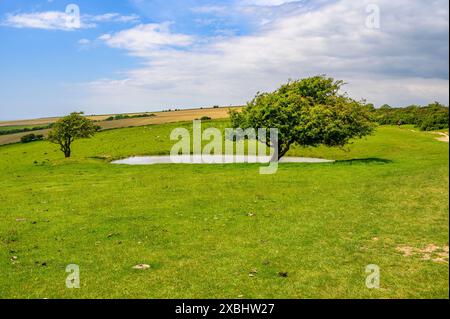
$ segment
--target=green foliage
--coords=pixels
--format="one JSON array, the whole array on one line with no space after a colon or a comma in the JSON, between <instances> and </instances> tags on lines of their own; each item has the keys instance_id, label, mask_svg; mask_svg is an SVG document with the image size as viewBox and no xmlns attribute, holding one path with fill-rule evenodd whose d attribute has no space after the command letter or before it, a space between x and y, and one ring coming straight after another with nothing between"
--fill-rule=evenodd
<instances>
[{"instance_id":1,"label":"green foliage","mask_svg":"<svg viewBox=\"0 0 450 319\"><path fill-rule=\"evenodd\" d=\"M293 143L302 146L317 146L321 145L341 147L348 143L352 138L361 137L371 134L373 130L373 126L368 108L345 95L338 94L343 82L321 76L317 76L296 81L290 81L272 93L258 93L254 99L239 113L235 111L229 112L233 127L248 128L278 128L278 157L281 158L290 148ZM268 146L272 146L268 139ZM266 137L257 137L261 140Z\"/></svg>"},{"instance_id":2,"label":"green foliage","mask_svg":"<svg viewBox=\"0 0 450 319\"><path fill-rule=\"evenodd\" d=\"M14 126L6 127L4 128L0 127L0 135L6 135L19 133L28 132L39 130L47 129L52 127L52 124L48 124L50 125L36 126L27 126L23 127L19 126Z\"/></svg>"},{"instance_id":3,"label":"green foliage","mask_svg":"<svg viewBox=\"0 0 450 319\"><path fill-rule=\"evenodd\" d=\"M199 119L203 121L210 120L211 120L211 117L207 116L203 116Z\"/></svg>"},{"instance_id":4,"label":"green foliage","mask_svg":"<svg viewBox=\"0 0 450 319\"><path fill-rule=\"evenodd\" d=\"M137 118L152 117L157 116L154 114L144 113L142 114L130 115L124 114L120 114L113 116L107 118L106 121L120 120L123 119Z\"/></svg>"},{"instance_id":5,"label":"green foliage","mask_svg":"<svg viewBox=\"0 0 450 319\"><path fill-rule=\"evenodd\" d=\"M35 141L43 140L44 136L42 134L38 134L30 133L32 134L27 134L21 137L21 142L23 143L27 143Z\"/></svg>"},{"instance_id":6,"label":"green foliage","mask_svg":"<svg viewBox=\"0 0 450 319\"><path fill-rule=\"evenodd\" d=\"M449 108L437 102L435 102L425 106L412 105L404 108L380 107L382 108L372 110L375 120L381 125L396 125L411 124L422 130L426 131L444 129L449 127Z\"/></svg>"},{"instance_id":7,"label":"green foliage","mask_svg":"<svg viewBox=\"0 0 450 319\"><path fill-rule=\"evenodd\" d=\"M94 125L93 121L86 118L82 116L82 112L78 113L74 112L69 115L59 120L54 124L52 129L49 134L48 138L52 143L59 144L61 150L64 154L66 158L70 157L71 153L71 144L75 139L86 138L93 136L95 132L99 130L99 126Z\"/></svg>"}]
</instances>

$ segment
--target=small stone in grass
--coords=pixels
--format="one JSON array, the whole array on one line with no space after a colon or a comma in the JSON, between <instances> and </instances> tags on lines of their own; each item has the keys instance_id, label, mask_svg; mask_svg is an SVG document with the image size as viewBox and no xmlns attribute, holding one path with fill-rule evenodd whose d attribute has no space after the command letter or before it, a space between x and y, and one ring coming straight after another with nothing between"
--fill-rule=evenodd
<instances>
[{"instance_id":1,"label":"small stone in grass","mask_svg":"<svg viewBox=\"0 0 450 319\"><path fill-rule=\"evenodd\" d=\"M19 258L16 256L12 256L11 259L11 261L15 261Z\"/></svg>"},{"instance_id":2,"label":"small stone in grass","mask_svg":"<svg viewBox=\"0 0 450 319\"><path fill-rule=\"evenodd\" d=\"M133 266L133 269L141 270L145 270L150 268L150 265L146 264L140 264Z\"/></svg>"}]
</instances>

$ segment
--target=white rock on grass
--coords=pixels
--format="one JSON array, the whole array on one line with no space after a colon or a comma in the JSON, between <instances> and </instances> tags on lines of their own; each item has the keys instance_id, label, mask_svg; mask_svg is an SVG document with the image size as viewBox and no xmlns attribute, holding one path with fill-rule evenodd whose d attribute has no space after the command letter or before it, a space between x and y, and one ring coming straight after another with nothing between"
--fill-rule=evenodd
<instances>
[{"instance_id":1,"label":"white rock on grass","mask_svg":"<svg viewBox=\"0 0 450 319\"><path fill-rule=\"evenodd\" d=\"M140 264L133 266L133 269L141 270L145 270L150 268L150 265L146 264Z\"/></svg>"}]
</instances>

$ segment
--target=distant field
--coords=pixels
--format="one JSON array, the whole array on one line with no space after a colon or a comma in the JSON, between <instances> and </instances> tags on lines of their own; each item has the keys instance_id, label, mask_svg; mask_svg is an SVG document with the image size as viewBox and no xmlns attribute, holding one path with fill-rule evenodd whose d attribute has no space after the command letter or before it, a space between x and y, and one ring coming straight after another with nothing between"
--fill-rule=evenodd
<instances>
[{"instance_id":1,"label":"distant field","mask_svg":"<svg viewBox=\"0 0 450 319\"><path fill-rule=\"evenodd\" d=\"M11 134L4 135L0 135L0 145L4 145L9 144L20 142L21 137L23 136L31 133L36 134L42 134L46 136L48 134L49 130L50 129L47 129L43 130L38 130L30 132L26 132Z\"/></svg>"},{"instance_id":2,"label":"distant field","mask_svg":"<svg viewBox=\"0 0 450 319\"><path fill-rule=\"evenodd\" d=\"M134 167L109 164L110 159L138 155L168 155L173 142L169 138L171 130L179 126L191 129L192 123L185 122L118 129L100 132L91 139L75 141L72 158L65 160L57 145L44 141L0 146L0 298L344 298L449 298L448 246L449 240L449 144L437 140L434 134L390 126L379 127L374 135L362 140L357 140L346 149L326 148L294 148L287 155L337 159L333 164L281 164L275 175L258 175L258 164L198 165L155 165ZM65 266L75 263L80 266L81 289L67 289ZM381 274L380 289L367 289L365 267L370 264L379 265ZM213 126L223 130L229 123L225 120L204 122L204 127ZM136 270L131 267L141 263L150 264L149 270Z\"/></svg>"},{"instance_id":3,"label":"distant field","mask_svg":"<svg viewBox=\"0 0 450 319\"><path fill-rule=\"evenodd\" d=\"M154 113L157 118L164 118L168 120L172 120L176 119L183 120L189 120L193 116L205 116L227 117L228 111L231 108L237 108L235 107L221 107L217 108L204 108L188 109L175 111L165 112L161 111L157 112L147 112L127 113L123 113L123 115L137 115L145 113ZM0 130L2 126L35 126L49 124L57 121L60 117L50 117L48 118L30 119L22 120L4 121L0 121ZM87 117L92 120L103 121L110 117L118 114L104 114L102 115L88 115Z\"/></svg>"},{"instance_id":4,"label":"distant field","mask_svg":"<svg viewBox=\"0 0 450 319\"><path fill-rule=\"evenodd\" d=\"M104 129L110 129L127 127L142 126L152 124L159 124L182 121L190 121L203 116L207 116L213 119L227 118L230 107L223 107L219 108L214 108L194 109L164 112L150 112L156 115L153 117L134 118L109 121L105 121L110 115L87 116L92 120L101 121L95 124L99 125ZM33 127L41 125L47 125L52 123L59 119L55 117L53 118L13 121L0 121L0 129L15 127ZM24 132L0 136L0 145L15 143L19 142L21 137L31 132ZM49 130L46 129L34 131L31 133L47 135ZM143 114L141 113L128 113L128 115Z\"/></svg>"}]
</instances>

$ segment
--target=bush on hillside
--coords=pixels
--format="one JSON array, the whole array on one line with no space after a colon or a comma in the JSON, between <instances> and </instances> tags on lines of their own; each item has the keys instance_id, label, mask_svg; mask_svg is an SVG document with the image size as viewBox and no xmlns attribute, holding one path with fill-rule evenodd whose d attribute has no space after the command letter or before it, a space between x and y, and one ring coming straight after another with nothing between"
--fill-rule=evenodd
<instances>
[{"instance_id":1,"label":"bush on hillside","mask_svg":"<svg viewBox=\"0 0 450 319\"><path fill-rule=\"evenodd\" d=\"M44 136L42 134L38 134L30 133L32 134L27 134L21 137L21 142L23 143L27 143L35 141L43 140Z\"/></svg>"},{"instance_id":2,"label":"bush on hillside","mask_svg":"<svg viewBox=\"0 0 450 319\"><path fill-rule=\"evenodd\" d=\"M448 128L449 126L449 108L437 102L424 106L413 105L403 108L394 108L386 105L378 109L371 109L377 123L381 125L400 125L407 124L414 125L422 130L427 131Z\"/></svg>"}]
</instances>

